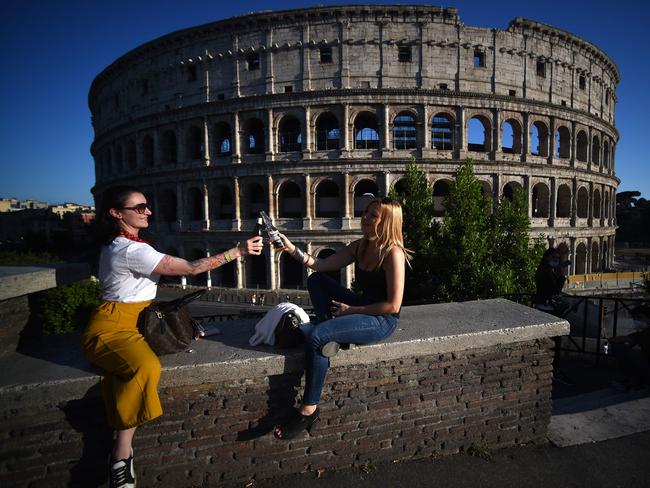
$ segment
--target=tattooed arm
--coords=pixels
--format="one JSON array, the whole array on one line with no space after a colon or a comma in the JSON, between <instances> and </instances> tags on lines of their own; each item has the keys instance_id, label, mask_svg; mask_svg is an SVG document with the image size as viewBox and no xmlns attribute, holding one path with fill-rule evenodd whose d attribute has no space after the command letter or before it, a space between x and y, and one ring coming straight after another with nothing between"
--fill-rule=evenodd
<instances>
[{"instance_id":1,"label":"tattooed arm","mask_svg":"<svg viewBox=\"0 0 650 488\"><path fill-rule=\"evenodd\" d=\"M256 237L250 239L241 245L228 250L229 251L212 256L191 261L169 255L165 255L153 271L159 274L169 276L196 275L219 267L226 263L248 254L257 255L261 254L262 244L262 237Z\"/></svg>"}]
</instances>

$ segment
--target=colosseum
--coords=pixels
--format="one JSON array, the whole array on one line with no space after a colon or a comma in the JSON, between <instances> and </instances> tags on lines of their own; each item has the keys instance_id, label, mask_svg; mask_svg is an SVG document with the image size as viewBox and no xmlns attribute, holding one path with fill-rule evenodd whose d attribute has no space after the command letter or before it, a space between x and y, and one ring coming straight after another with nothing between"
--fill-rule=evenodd
<instances>
[{"instance_id":1,"label":"colosseum","mask_svg":"<svg viewBox=\"0 0 650 488\"><path fill-rule=\"evenodd\" d=\"M615 147L619 136L613 121L619 72L613 61L595 45L556 27L517 17L504 29L464 26L456 9L427 6L356 5L255 13L177 31L138 47L116 60L96 77L88 95L95 135L92 146L96 175L95 195L111 184L126 183L140 185L154 206L153 228L161 250L190 259L213 254L249 237L259 211L265 209L279 228L311 254L328 256L360 236L359 217L370 193L379 196L393 187L398 191L406 162L414 158L429 176L438 215L444 217L443 199L459 162L471 157L484 190L495 201L519 188L527 192L533 232L542 235L571 259L570 272L578 275L612 267L615 226ZM266 246L263 257L250 258L201 278L203 284L241 288L292 289L305 287L306 273L293 259ZM351 284L353 269L341 271L341 282Z\"/></svg>"}]
</instances>

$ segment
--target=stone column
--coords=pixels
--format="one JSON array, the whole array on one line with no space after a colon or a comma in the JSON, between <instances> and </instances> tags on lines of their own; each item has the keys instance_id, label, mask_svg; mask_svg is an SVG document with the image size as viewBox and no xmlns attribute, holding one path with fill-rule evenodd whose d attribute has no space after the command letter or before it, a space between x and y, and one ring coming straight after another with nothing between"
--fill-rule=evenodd
<instances>
[{"instance_id":1,"label":"stone column","mask_svg":"<svg viewBox=\"0 0 650 488\"><path fill-rule=\"evenodd\" d=\"M530 114L527 112L523 112L522 136L522 140L521 161L526 162L529 157L531 153L530 148L530 139L529 116Z\"/></svg>"},{"instance_id":2,"label":"stone column","mask_svg":"<svg viewBox=\"0 0 650 488\"><path fill-rule=\"evenodd\" d=\"M240 118L238 112L234 112L232 115L232 129L231 134L232 142L231 140L232 154L231 159L233 163L241 163L241 143L243 135L240 125Z\"/></svg>"},{"instance_id":3,"label":"stone column","mask_svg":"<svg viewBox=\"0 0 650 488\"><path fill-rule=\"evenodd\" d=\"M387 62L385 58L386 52L384 45L385 40L384 37L384 29L387 21L381 18L376 24L378 28L379 48L379 61L380 59L378 74L378 88L384 88L384 68Z\"/></svg>"},{"instance_id":4,"label":"stone column","mask_svg":"<svg viewBox=\"0 0 650 488\"><path fill-rule=\"evenodd\" d=\"M548 138L549 138L548 144L549 148L548 163L553 165L555 162L556 145L555 130L555 117L551 115L549 122L549 134Z\"/></svg>"},{"instance_id":5,"label":"stone column","mask_svg":"<svg viewBox=\"0 0 650 488\"><path fill-rule=\"evenodd\" d=\"M389 121L390 113L390 107L387 105L383 105L383 129L382 140L383 138L382 145L382 153L387 154L391 151L390 138L390 119Z\"/></svg>"},{"instance_id":6,"label":"stone column","mask_svg":"<svg viewBox=\"0 0 650 488\"><path fill-rule=\"evenodd\" d=\"M267 181L268 211L269 209L268 216L274 221L277 217L275 205L274 184L273 177L269 174L267 177Z\"/></svg>"},{"instance_id":7,"label":"stone column","mask_svg":"<svg viewBox=\"0 0 650 488\"><path fill-rule=\"evenodd\" d=\"M203 121L203 162L205 166L210 166L210 156L209 135L209 131L208 120L207 116L204 116Z\"/></svg>"},{"instance_id":8,"label":"stone column","mask_svg":"<svg viewBox=\"0 0 650 488\"><path fill-rule=\"evenodd\" d=\"M265 31L266 59L265 68L266 72L265 81L265 89L267 94L274 94L274 67L273 40L273 29L271 28Z\"/></svg>"},{"instance_id":9,"label":"stone column","mask_svg":"<svg viewBox=\"0 0 650 488\"><path fill-rule=\"evenodd\" d=\"M233 65L232 94L236 98L240 97L240 63L237 52L238 50L238 35L235 33L232 37L232 53L233 53L231 57Z\"/></svg>"},{"instance_id":10,"label":"stone column","mask_svg":"<svg viewBox=\"0 0 650 488\"><path fill-rule=\"evenodd\" d=\"M388 196L388 195L390 188L390 172L388 171L383 171L382 174L382 187L384 187L379 190L383 192L383 196Z\"/></svg>"},{"instance_id":11,"label":"stone column","mask_svg":"<svg viewBox=\"0 0 650 488\"><path fill-rule=\"evenodd\" d=\"M570 237L570 258L571 264L569 265L569 269L568 274L574 274L576 267L576 256L575 252L576 248L576 238L574 237Z\"/></svg>"},{"instance_id":12,"label":"stone column","mask_svg":"<svg viewBox=\"0 0 650 488\"><path fill-rule=\"evenodd\" d=\"M573 228L576 224L577 216L577 179L573 177L572 182L571 208L570 217L570 224Z\"/></svg>"},{"instance_id":13,"label":"stone column","mask_svg":"<svg viewBox=\"0 0 650 488\"><path fill-rule=\"evenodd\" d=\"M240 289L244 287L244 273L243 258L239 258L235 260L235 266L236 288Z\"/></svg>"},{"instance_id":14,"label":"stone column","mask_svg":"<svg viewBox=\"0 0 650 488\"><path fill-rule=\"evenodd\" d=\"M557 211L557 181L555 177L552 177L550 181L551 182L550 197L549 222L549 227L553 227L555 220L557 217L556 213Z\"/></svg>"},{"instance_id":15,"label":"stone column","mask_svg":"<svg viewBox=\"0 0 650 488\"><path fill-rule=\"evenodd\" d=\"M421 88L425 87L425 81L430 76L429 69L429 64L425 60L430 59L430 47L427 43L427 40L431 38L429 35L429 22L426 21L422 21L417 23L419 30L418 68L417 81L417 87Z\"/></svg>"},{"instance_id":16,"label":"stone column","mask_svg":"<svg viewBox=\"0 0 650 488\"><path fill-rule=\"evenodd\" d=\"M590 228L593 227L593 211L594 191L593 182L589 182L589 186L588 211L588 225Z\"/></svg>"},{"instance_id":17,"label":"stone column","mask_svg":"<svg viewBox=\"0 0 650 488\"><path fill-rule=\"evenodd\" d=\"M592 171L592 145L593 141L592 136L592 128L590 125L588 128L588 133L587 154L587 167L588 171Z\"/></svg>"},{"instance_id":18,"label":"stone column","mask_svg":"<svg viewBox=\"0 0 650 488\"><path fill-rule=\"evenodd\" d=\"M340 88L346 89L350 88L349 69L349 49L348 45L349 37L349 21L344 21L339 23L339 28L340 32L339 37L341 40L339 47L340 77Z\"/></svg>"},{"instance_id":19,"label":"stone column","mask_svg":"<svg viewBox=\"0 0 650 488\"><path fill-rule=\"evenodd\" d=\"M206 285L208 289L212 289L211 269L206 272ZM210 257L211 256L211 252L210 248L206 243L206 257Z\"/></svg>"},{"instance_id":20,"label":"stone column","mask_svg":"<svg viewBox=\"0 0 650 488\"><path fill-rule=\"evenodd\" d=\"M576 135L576 125L575 121L571 121L571 132L570 157L570 166L575 168L576 164L576 150L577 146Z\"/></svg>"},{"instance_id":21,"label":"stone column","mask_svg":"<svg viewBox=\"0 0 650 488\"><path fill-rule=\"evenodd\" d=\"M526 193L526 197L528 202L528 218L532 220L532 195L531 180L530 175L524 175L524 182L523 189Z\"/></svg>"},{"instance_id":22,"label":"stone column","mask_svg":"<svg viewBox=\"0 0 650 488\"><path fill-rule=\"evenodd\" d=\"M351 222L352 218L351 213L351 204L350 206L351 196L350 191L351 178L349 173L345 172L343 175L343 186L342 184L343 202L342 220L341 229L351 229Z\"/></svg>"},{"instance_id":23,"label":"stone column","mask_svg":"<svg viewBox=\"0 0 650 488\"><path fill-rule=\"evenodd\" d=\"M467 157L468 145L467 143L468 139L467 132L465 125L465 110L461 107L456 107L455 110L456 114L454 132L454 147L457 159L464 159Z\"/></svg>"},{"instance_id":24,"label":"stone column","mask_svg":"<svg viewBox=\"0 0 650 488\"><path fill-rule=\"evenodd\" d=\"M301 48L302 76L302 91L311 91L311 76L310 53L309 43L310 37L310 27L308 23L302 24L302 44Z\"/></svg>"},{"instance_id":25,"label":"stone column","mask_svg":"<svg viewBox=\"0 0 650 488\"><path fill-rule=\"evenodd\" d=\"M266 140L266 161L273 161L275 152L275 142L273 126L273 109L269 108L267 111L267 128L265 136Z\"/></svg>"},{"instance_id":26,"label":"stone column","mask_svg":"<svg viewBox=\"0 0 650 488\"><path fill-rule=\"evenodd\" d=\"M349 116L349 107L347 104L343 106L343 118L340 133L342 137L341 145L342 145L341 157L348 157L351 149L350 144L350 137Z\"/></svg>"},{"instance_id":27,"label":"stone column","mask_svg":"<svg viewBox=\"0 0 650 488\"><path fill-rule=\"evenodd\" d=\"M234 231L241 231L241 205L240 184L238 176L233 176L233 217L231 229Z\"/></svg>"},{"instance_id":28,"label":"stone column","mask_svg":"<svg viewBox=\"0 0 650 488\"><path fill-rule=\"evenodd\" d=\"M493 192L492 211L494 212L499 204L499 200L501 195L501 183L502 179L499 173L493 175Z\"/></svg>"},{"instance_id":29,"label":"stone column","mask_svg":"<svg viewBox=\"0 0 650 488\"><path fill-rule=\"evenodd\" d=\"M305 193L305 215L303 219L303 229L310 230L312 229L312 206L311 181L311 177L309 173L303 173Z\"/></svg>"},{"instance_id":30,"label":"stone column","mask_svg":"<svg viewBox=\"0 0 650 488\"><path fill-rule=\"evenodd\" d=\"M203 230L205 231L210 230L210 224L209 201L209 195L208 186L204 178L203 183L203 215L204 218L203 223Z\"/></svg>"},{"instance_id":31,"label":"stone column","mask_svg":"<svg viewBox=\"0 0 650 488\"><path fill-rule=\"evenodd\" d=\"M585 269L585 274L591 274L592 272L591 266L592 262L592 237L588 237L587 240L586 258Z\"/></svg>"},{"instance_id":32,"label":"stone column","mask_svg":"<svg viewBox=\"0 0 650 488\"><path fill-rule=\"evenodd\" d=\"M312 147L312 137L313 129L311 125L311 107L306 105L304 112L305 115L304 120L304 128L302 148L303 155L303 159L311 159Z\"/></svg>"},{"instance_id":33,"label":"stone column","mask_svg":"<svg viewBox=\"0 0 650 488\"><path fill-rule=\"evenodd\" d=\"M177 182L177 221L179 230L183 231L183 221L185 216L184 211L184 197L183 186L181 182Z\"/></svg>"},{"instance_id":34,"label":"stone column","mask_svg":"<svg viewBox=\"0 0 650 488\"><path fill-rule=\"evenodd\" d=\"M431 134L431 130L429 128L429 124L431 116L429 107L427 104L423 104L422 109L422 119L421 123L422 131L423 152L432 148Z\"/></svg>"},{"instance_id":35,"label":"stone column","mask_svg":"<svg viewBox=\"0 0 650 488\"><path fill-rule=\"evenodd\" d=\"M498 153L502 152L502 143L501 120L501 113L499 109L494 109L493 112L492 138L491 159L496 159Z\"/></svg>"}]
</instances>

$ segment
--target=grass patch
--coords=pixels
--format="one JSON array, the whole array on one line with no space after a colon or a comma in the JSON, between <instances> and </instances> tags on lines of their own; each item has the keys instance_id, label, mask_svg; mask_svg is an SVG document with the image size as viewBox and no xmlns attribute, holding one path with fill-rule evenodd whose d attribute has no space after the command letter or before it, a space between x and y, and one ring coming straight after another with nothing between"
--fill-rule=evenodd
<instances>
[{"instance_id":1,"label":"grass patch","mask_svg":"<svg viewBox=\"0 0 650 488\"><path fill-rule=\"evenodd\" d=\"M489 446L485 443L479 443L473 444L467 449L467 454L470 456L476 457L490 462L493 461L493 457L492 452Z\"/></svg>"}]
</instances>

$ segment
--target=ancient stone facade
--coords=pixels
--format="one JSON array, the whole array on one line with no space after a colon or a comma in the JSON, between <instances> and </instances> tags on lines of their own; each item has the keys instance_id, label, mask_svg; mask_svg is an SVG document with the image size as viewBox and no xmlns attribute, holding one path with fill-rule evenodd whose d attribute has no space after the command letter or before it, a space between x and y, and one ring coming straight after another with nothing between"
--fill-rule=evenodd
<instances>
[{"instance_id":1,"label":"ancient stone facade","mask_svg":"<svg viewBox=\"0 0 650 488\"><path fill-rule=\"evenodd\" d=\"M430 178L439 215L444 216L442 201L458 162L471 157L485 191L495 201L521 187L527 192L534 232L543 235L572 260L571 273L597 272L612 266L615 225L615 146L619 136L614 124L618 71L613 61L594 45L554 27L518 17L504 30L463 26L454 7L392 6L321 7L246 15L176 32L145 44L124 55L97 76L88 95L96 137L92 146L97 178L94 194L115 183L139 184L155 206L152 228L160 237L159 249L191 259L220 251L250 235L258 210L265 209L284 233L309 252L322 256L340 249L360 235L359 216L367 200L366 193L385 194L392 185L399 191L405 162L414 157ZM305 285L306 273L290 258L266 247L264 256L215 271L208 278L213 285L259 288L294 288ZM351 270L342 272L341 281L349 284L353 277Z\"/></svg>"}]
</instances>

